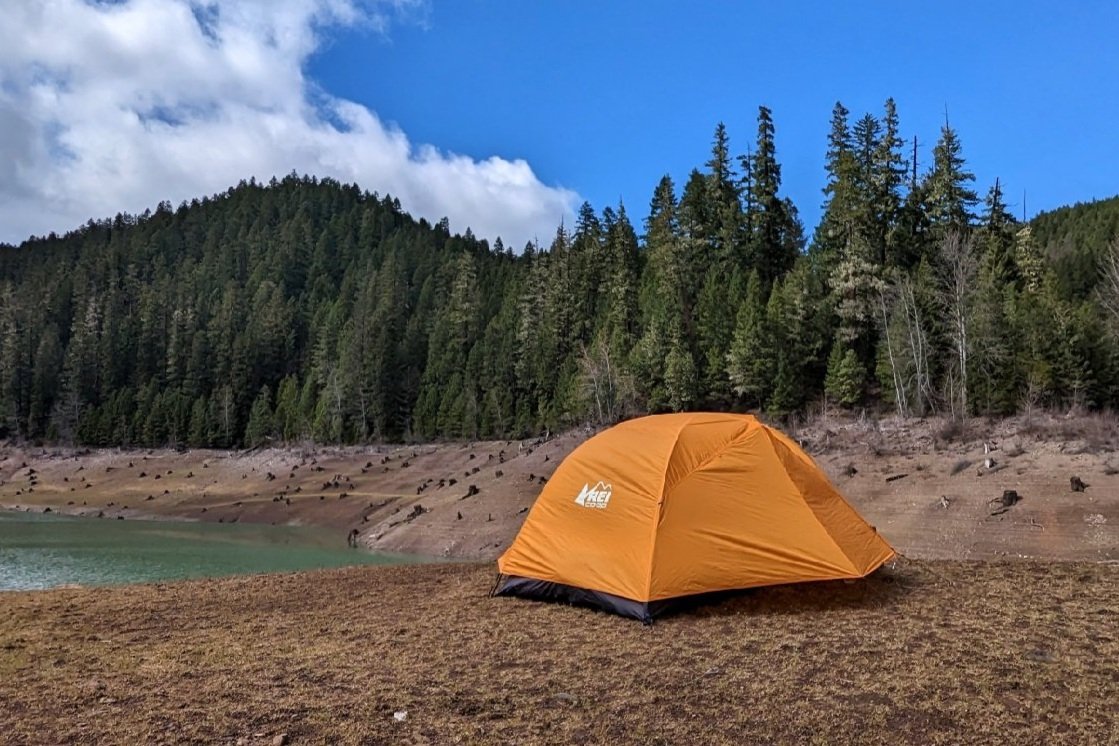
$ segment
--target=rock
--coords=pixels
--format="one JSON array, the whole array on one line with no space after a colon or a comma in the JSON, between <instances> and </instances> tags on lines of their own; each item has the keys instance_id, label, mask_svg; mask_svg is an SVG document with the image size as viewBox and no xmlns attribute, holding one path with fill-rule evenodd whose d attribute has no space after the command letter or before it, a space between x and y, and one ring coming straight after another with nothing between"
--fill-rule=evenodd
<instances>
[{"instance_id":1,"label":"rock","mask_svg":"<svg viewBox=\"0 0 1119 746\"><path fill-rule=\"evenodd\" d=\"M573 704L577 702L577 698L573 694L566 692L559 692L553 697L559 701L568 703Z\"/></svg>"},{"instance_id":2,"label":"rock","mask_svg":"<svg viewBox=\"0 0 1119 746\"><path fill-rule=\"evenodd\" d=\"M393 715L394 721L399 722L405 722L408 718L408 711L404 710L396 711Z\"/></svg>"},{"instance_id":3,"label":"rock","mask_svg":"<svg viewBox=\"0 0 1119 746\"><path fill-rule=\"evenodd\" d=\"M1087 489L1089 485L1085 483L1077 476L1070 477L1070 487L1073 492L1083 492Z\"/></svg>"},{"instance_id":4,"label":"rock","mask_svg":"<svg viewBox=\"0 0 1119 746\"><path fill-rule=\"evenodd\" d=\"M285 746L288 742L288 737L286 733L280 733L273 737L271 742L273 746Z\"/></svg>"}]
</instances>

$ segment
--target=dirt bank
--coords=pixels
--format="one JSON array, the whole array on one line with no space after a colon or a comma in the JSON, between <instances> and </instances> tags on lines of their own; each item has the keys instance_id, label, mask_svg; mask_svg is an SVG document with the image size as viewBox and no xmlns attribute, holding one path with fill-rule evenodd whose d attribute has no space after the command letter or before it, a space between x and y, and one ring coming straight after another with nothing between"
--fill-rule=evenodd
<instances>
[{"instance_id":1,"label":"dirt bank","mask_svg":"<svg viewBox=\"0 0 1119 746\"><path fill-rule=\"evenodd\" d=\"M562 459L591 434L585 430L537 440L355 448L291 448L241 452L187 451L72 451L7 447L0 451L0 505L35 510L50 509L108 518L152 516L198 520L317 524L337 529L340 543L355 528L362 544L374 549L468 559L492 559L511 541L538 492ZM912 557L973 559L1009 556L1072 560L1119 560L1119 425L1109 417L1052 417L973 422L963 428L936 420L914 421L829 419L790 429L850 500L899 550ZM1002 513L995 502L1007 490L1014 490L1022 500ZM1070 487L1073 476L1089 486L1079 493Z\"/></svg>"}]
</instances>

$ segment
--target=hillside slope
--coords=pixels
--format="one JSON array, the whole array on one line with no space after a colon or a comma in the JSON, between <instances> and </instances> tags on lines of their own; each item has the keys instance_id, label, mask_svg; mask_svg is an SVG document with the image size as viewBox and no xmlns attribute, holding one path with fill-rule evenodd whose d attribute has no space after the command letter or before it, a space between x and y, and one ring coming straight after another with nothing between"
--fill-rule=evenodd
<instances>
[{"instance_id":1,"label":"hillside slope","mask_svg":"<svg viewBox=\"0 0 1119 746\"><path fill-rule=\"evenodd\" d=\"M443 557L491 559L509 545L543 484L566 455L586 439L590 431L573 431L547 439L394 447L274 449L240 453L204 451L62 451L5 449L0 460L0 505L38 510L45 508L106 518L156 516L196 520L325 525L337 530L340 544L355 529L359 543L372 549ZM862 515L907 557L977 559L1007 556L1103 561L1119 559L1119 425L1102 417L1074 419L1006 420L989 426L977 421L972 432L943 434L939 421L830 421L797 430L796 435ZM1007 490L1016 490L1022 501L1002 513L994 502ZM1073 476L1089 485L1084 492L1071 491Z\"/></svg>"}]
</instances>

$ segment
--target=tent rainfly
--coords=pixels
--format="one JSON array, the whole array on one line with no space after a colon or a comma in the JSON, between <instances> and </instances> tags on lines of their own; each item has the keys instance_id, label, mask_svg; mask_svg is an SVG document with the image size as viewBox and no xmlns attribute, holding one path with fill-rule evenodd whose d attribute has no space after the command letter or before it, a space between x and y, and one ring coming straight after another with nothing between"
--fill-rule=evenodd
<instances>
[{"instance_id":1,"label":"tent rainfly","mask_svg":"<svg viewBox=\"0 0 1119 746\"><path fill-rule=\"evenodd\" d=\"M648 622L681 599L698 594L776 584L864 577L894 556L894 550L842 497L814 461L790 438L749 415L712 413L685 413L649 416L626 421L589 439L563 461L536 501L514 542L498 561L500 577L493 593L590 605Z\"/></svg>"}]
</instances>

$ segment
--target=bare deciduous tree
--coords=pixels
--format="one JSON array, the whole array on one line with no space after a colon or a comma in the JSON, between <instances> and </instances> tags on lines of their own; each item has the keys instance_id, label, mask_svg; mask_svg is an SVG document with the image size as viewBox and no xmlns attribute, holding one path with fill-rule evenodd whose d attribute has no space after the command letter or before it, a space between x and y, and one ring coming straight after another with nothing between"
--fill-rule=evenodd
<instances>
[{"instance_id":1,"label":"bare deciduous tree","mask_svg":"<svg viewBox=\"0 0 1119 746\"><path fill-rule=\"evenodd\" d=\"M969 334L975 284L978 271L978 264L971 238L965 238L955 231L950 231L945 236L941 244L942 265L940 275L939 299L946 316L950 339L954 352L953 366L946 377L949 387L947 398L953 417L966 416L968 405L968 381L969 359L972 343Z\"/></svg>"},{"instance_id":2,"label":"bare deciduous tree","mask_svg":"<svg viewBox=\"0 0 1119 746\"><path fill-rule=\"evenodd\" d=\"M1119 329L1119 235L1110 244L1101 260L1100 270L1102 275L1098 291L1100 302L1110 318L1114 328Z\"/></svg>"},{"instance_id":3,"label":"bare deciduous tree","mask_svg":"<svg viewBox=\"0 0 1119 746\"><path fill-rule=\"evenodd\" d=\"M881 317L883 336L895 394L895 402L900 416L921 415L930 410L935 402L932 387L929 362L931 351L927 330L912 279L903 273L898 273L879 295L879 310Z\"/></svg>"},{"instance_id":4,"label":"bare deciduous tree","mask_svg":"<svg viewBox=\"0 0 1119 746\"><path fill-rule=\"evenodd\" d=\"M581 342L579 360L582 386L586 402L592 410L594 421L599 424L617 422L626 413L632 403L632 384L628 377L615 362L605 339L600 336L589 348Z\"/></svg>"},{"instance_id":5,"label":"bare deciduous tree","mask_svg":"<svg viewBox=\"0 0 1119 746\"><path fill-rule=\"evenodd\" d=\"M895 355L895 343L891 336L889 314L887 307L887 294L884 288L879 294L879 308L881 313L883 336L885 343L894 391L895 403L899 416L907 418L910 414L907 389L904 383L900 366L900 352Z\"/></svg>"}]
</instances>

